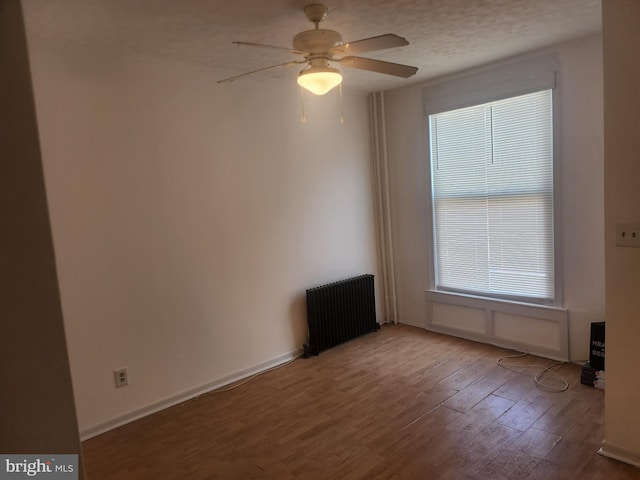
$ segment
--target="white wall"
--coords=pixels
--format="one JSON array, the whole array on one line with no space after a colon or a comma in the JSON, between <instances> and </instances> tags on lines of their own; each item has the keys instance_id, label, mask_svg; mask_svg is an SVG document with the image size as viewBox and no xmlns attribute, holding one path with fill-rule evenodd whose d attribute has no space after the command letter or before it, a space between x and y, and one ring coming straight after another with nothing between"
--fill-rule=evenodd
<instances>
[{"instance_id":1,"label":"white wall","mask_svg":"<svg viewBox=\"0 0 640 480\"><path fill-rule=\"evenodd\" d=\"M604 316L603 175L602 48L600 35L577 40L548 50L557 54L561 65L560 83L561 103L560 145L562 166L562 222L561 229L564 233L564 254L562 262L564 278L564 304L569 314L570 359L577 361L588 358L590 322L604 320ZM426 187L428 178L427 142L422 93L424 85L416 85L387 93L386 100L392 211L398 294L399 318L401 322L424 327L427 323L428 309L424 291L428 289L431 267L428 252L430 217Z\"/></svg>"},{"instance_id":2,"label":"white wall","mask_svg":"<svg viewBox=\"0 0 640 480\"><path fill-rule=\"evenodd\" d=\"M362 273L377 273L366 97L345 93L345 124L341 126L337 91L322 98L305 96L307 123L300 123L300 96L296 83L259 76L217 86L218 73L203 67L164 59L126 57L113 52L35 43L30 46L37 109L55 246L80 428L85 437L211 386L288 358L307 340L304 289ZM115 390L112 370L127 366L130 386Z\"/></svg>"},{"instance_id":3,"label":"white wall","mask_svg":"<svg viewBox=\"0 0 640 480\"><path fill-rule=\"evenodd\" d=\"M603 2L604 86L605 118L605 205L606 305L607 323L606 344L605 437L602 450L605 454L640 466L640 378L638 374L638 354L640 341L640 248L615 247L616 222L640 222L640 199L639 195L640 163L639 153L640 149L640 93L637 88L640 83L640 3L635 0L611 0Z\"/></svg>"},{"instance_id":4,"label":"white wall","mask_svg":"<svg viewBox=\"0 0 640 480\"><path fill-rule=\"evenodd\" d=\"M604 170L602 41L601 35L563 45L558 51L562 67L561 76L561 110L560 141L562 168L562 215L564 291L564 306L568 309L569 319L571 360L589 360L590 322L605 321L604 271L604 189L603 174Z\"/></svg>"}]
</instances>

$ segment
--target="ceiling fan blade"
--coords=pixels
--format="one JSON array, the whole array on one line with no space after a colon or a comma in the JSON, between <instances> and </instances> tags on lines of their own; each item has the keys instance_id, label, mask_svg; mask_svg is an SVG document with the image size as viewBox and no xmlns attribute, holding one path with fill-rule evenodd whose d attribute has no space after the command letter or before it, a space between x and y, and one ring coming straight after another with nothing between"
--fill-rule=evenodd
<instances>
[{"instance_id":1,"label":"ceiling fan blade","mask_svg":"<svg viewBox=\"0 0 640 480\"><path fill-rule=\"evenodd\" d=\"M335 48L335 53L341 53L347 55L360 54L366 52L374 51L409 45L409 42L404 38L394 34L386 34L347 43Z\"/></svg>"},{"instance_id":2,"label":"ceiling fan blade","mask_svg":"<svg viewBox=\"0 0 640 480\"><path fill-rule=\"evenodd\" d=\"M349 56L341 59L340 63L348 67L371 71L400 77L407 78L413 75L418 71L417 67L410 66L394 63L378 60L360 57Z\"/></svg>"},{"instance_id":3,"label":"ceiling fan blade","mask_svg":"<svg viewBox=\"0 0 640 480\"><path fill-rule=\"evenodd\" d=\"M217 83L231 82L239 78L253 74L266 71L273 69L304 63L306 63L306 60L299 61L293 61L287 62L280 64L271 66L248 72L228 78L221 80L217 81Z\"/></svg>"},{"instance_id":4,"label":"ceiling fan blade","mask_svg":"<svg viewBox=\"0 0 640 480\"><path fill-rule=\"evenodd\" d=\"M304 52L284 47L274 46L270 45L251 42L234 41L231 43L241 46L245 46L265 48L274 49L285 51L295 54L304 54Z\"/></svg>"}]
</instances>

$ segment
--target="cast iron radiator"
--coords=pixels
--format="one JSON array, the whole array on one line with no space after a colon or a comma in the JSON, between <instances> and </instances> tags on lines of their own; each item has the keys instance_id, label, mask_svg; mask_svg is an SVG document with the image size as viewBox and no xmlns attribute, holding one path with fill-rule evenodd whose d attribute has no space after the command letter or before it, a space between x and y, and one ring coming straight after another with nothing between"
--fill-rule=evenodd
<instances>
[{"instance_id":1,"label":"cast iron radiator","mask_svg":"<svg viewBox=\"0 0 640 480\"><path fill-rule=\"evenodd\" d=\"M307 315L309 334L309 343L304 345L304 356L317 355L322 351L356 337L379 329L379 325L376 320L374 286L374 276L369 274L359 276L306 290Z\"/></svg>"}]
</instances>

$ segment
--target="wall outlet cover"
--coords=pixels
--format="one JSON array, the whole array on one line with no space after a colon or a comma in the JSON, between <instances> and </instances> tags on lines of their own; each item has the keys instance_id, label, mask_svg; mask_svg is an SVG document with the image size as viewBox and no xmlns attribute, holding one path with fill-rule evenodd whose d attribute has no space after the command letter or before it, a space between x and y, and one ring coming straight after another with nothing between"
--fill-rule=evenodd
<instances>
[{"instance_id":1,"label":"wall outlet cover","mask_svg":"<svg viewBox=\"0 0 640 480\"><path fill-rule=\"evenodd\" d=\"M116 388L120 388L128 385L128 375L127 368L125 367L114 371L114 379Z\"/></svg>"},{"instance_id":2,"label":"wall outlet cover","mask_svg":"<svg viewBox=\"0 0 640 480\"><path fill-rule=\"evenodd\" d=\"M632 223L616 223L616 246L631 247L640 247L640 222L636 222Z\"/></svg>"}]
</instances>

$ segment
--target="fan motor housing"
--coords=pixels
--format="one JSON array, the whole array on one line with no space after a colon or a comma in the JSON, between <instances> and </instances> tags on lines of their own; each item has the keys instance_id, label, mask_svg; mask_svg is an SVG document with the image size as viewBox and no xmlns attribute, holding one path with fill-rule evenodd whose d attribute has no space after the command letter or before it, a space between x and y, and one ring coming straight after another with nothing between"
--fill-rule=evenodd
<instances>
[{"instance_id":1,"label":"fan motor housing","mask_svg":"<svg viewBox=\"0 0 640 480\"><path fill-rule=\"evenodd\" d=\"M293 42L293 48L311 55L324 54L328 54L332 48L342 45L343 41L341 35L337 32L333 30L323 29L315 29L301 32L294 37Z\"/></svg>"}]
</instances>

